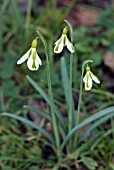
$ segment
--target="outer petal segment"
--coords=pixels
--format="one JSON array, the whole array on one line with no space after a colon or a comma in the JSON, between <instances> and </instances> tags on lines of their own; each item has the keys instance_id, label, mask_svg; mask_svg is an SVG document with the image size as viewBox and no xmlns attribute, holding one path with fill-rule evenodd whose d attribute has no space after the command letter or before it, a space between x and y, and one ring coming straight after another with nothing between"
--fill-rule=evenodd
<instances>
[{"instance_id":1,"label":"outer petal segment","mask_svg":"<svg viewBox=\"0 0 114 170\"><path fill-rule=\"evenodd\" d=\"M31 49L31 48L17 61L17 64L21 64L26 61L29 57Z\"/></svg>"},{"instance_id":2,"label":"outer petal segment","mask_svg":"<svg viewBox=\"0 0 114 170\"><path fill-rule=\"evenodd\" d=\"M90 76L90 72L87 72L83 79L83 80L85 84L85 90L90 90L92 87L92 78Z\"/></svg>"},{"instance_id":3,"label":"outer petal segment","mask_svg":"<svg viewBox=\"0 0 114 170\"><path fill-rule=\"evenodd\" d=\"M92 80L93 80L98 84L100 84L100 82L96 76L91 72L91 74L90 72L91 76Z\"/></svg>"},{"instance_id":4,"label":"outer petal segment","mask_svg":"<svg viewBox=\"0 0 114 170\"><path fill-rule=\"evenodd\" d=\"M42 62L40 58L39 57L36 52L36 48L32 48L32 52L27 62L27 64L28 68L32 71L34 71L38 70L39 66L40 64L41 66Z\"/></svg>"},{"instance_id":5,"label":"outer petal segment","mask_svg":"<svg viewBox=\"0 0 114 170\"><path fill-rule=\"evenodd\" d=\"M75 52L75 50L72 44L69 40L66 34L65 36L65 44L70 52L73 53Z\"/></svg>"},{"instance_id":6,"label":"outer petal segment","mask_svg":"<svg viewBox=\"0 0 114 170\"><path fill-rule=\"evenodd\" d=\"M58 39L55 43L54 52L57 53L63 52L62 51L64 46L64 39L65 35L63 33L59 40Z\"/></svg>"},{"instance_id":7,"label":"outer petal segment","mask_svg":"<svg viewBox=\"0 0 114 170\"><path fill-rule=\"evenodd\" d=\"M40 66L41 64L42 66L42 62L40 58L36 52L36 59Z\"/></svg>"}]
</instances>

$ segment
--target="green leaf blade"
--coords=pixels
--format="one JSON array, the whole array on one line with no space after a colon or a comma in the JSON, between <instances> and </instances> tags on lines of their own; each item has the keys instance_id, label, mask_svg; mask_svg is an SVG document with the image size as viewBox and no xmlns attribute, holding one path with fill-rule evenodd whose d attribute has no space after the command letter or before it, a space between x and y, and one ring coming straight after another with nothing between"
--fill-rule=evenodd
<instances>
[{"instance_id":1,"label":"green leaf blade","mask_svg":"<svg viewBox=\"0 0 114 170\"><path fill-rule=\"evenodd\" d=\"M27 78L31 84L37 91L39 94L40 92L40 94L48 104L50 107L51 104L49 98L42 88L34 81L32 79L32 77L31 79L28 75ZM65 122L61 114L58 110L56 106L54 106L54 108L56 115L61 122L65 130L66 126Z\"/></svg>"},{"instance_id":2,"label":"green leaf blade","mask_svg":"<svg viewBox=\"0 0 114 170\"><path fill-rule=\"evenodd\" d=\"M55 145L55 142L51 134L50 134L44 129L38 125L37 125L33 122L27 119L17 115L5 112L0 115L1 116L7 116L13 118L22 122L38 130L46 136L53 145Z\"/></svg>"},{"instance_id":3,"label":"green leaf blade","mask_svg":"<svg viewBox=\"0 0 114 170\"><path fill-rule=\"evenodd\" d=\"M82 157L82 161L86 166L86 167L90 169L88 170L95 170L98 165L96 161L89 157L83 156Z\"/></svg>"},{"instance_id":4,"label":"green leaf blade","mask_svg":"<svg viewBox=\"0 0 114 170\"><path fill-rule=\"evenodd\" d=\"M106 116L107 114L111 114L111 116L114 116L114 106L110 107L101 111L100 111L86 119L73 128L67 135L63 142L61 146L61 149L63 149L68 140L76 131L80 129L86 125L87 125L92 122L95 121L96 121L102 117Z\"/></svg>"}]
</instances>

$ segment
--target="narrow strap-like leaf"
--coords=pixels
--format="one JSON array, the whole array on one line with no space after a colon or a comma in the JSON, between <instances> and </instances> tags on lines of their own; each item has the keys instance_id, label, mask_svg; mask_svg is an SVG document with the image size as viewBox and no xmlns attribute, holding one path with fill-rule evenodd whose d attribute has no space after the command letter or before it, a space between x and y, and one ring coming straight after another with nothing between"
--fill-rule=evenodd
<instances>
[{"instance_id":1,"label":"narrow strap-like leaf","mask_svg":"<svg viewBox=\"0 0 114 170\"><path fill-rule=\"evenodd\" d=\"M19 30L22 30L23 26L22 28L23 23L22 25L22 20L23 20L18 6L17 1L18 0L12 0L10 1L13 7L13 9L15 13L15 17L14 17L16 24L17 27L18 25Z\"/></svg>"},{"instance_id":2,"label":"narrow strap-like leaf","mask_svg":"<svg viewBox=\"0 0 114 170\"><path fill-rule=\"evenodd\" d=\"M1 116L7 116L13 118L22 122L28 125L33 127L38 130L45 135L52 144L55 145L54 139L53 138L51 134L50 134L44 129L38 125L37 125L33 122L24 118L17 115L5 112L0 115Z\"/></svg>"},{"instance_id":3,"label":"narrow strap-like leaf","mask_svg":"<svg viewBox=\"0 0 114 170\"><path fill-rule=\"evenodd\" d=\"M61 60L61 71L62 83L64 91L66 101L68 106L69 106L69 81L68 74L65 61L64 57L62 57Z\"/></svg>"},{"instance_id":4,"label":"narrow strap-like leaf","mask_svg":"<svg viewBox=\"0 0 114 170\"><path fill-rule=\"evenodd\" d=\"M114 113L112 111L112 113L107 115L102 118L101 118L94 123L91 124L93 125L90 125L88 129L84 132L84 137L94 129L100 125L102 123L108 120L109 118L113 117Z\"/></svg>"},{"instance_id":5,"label":"narrow strap-like leaf","mask_svg":"<svg viewBox=\"0 0 114 170\"><path fill-rule=\"evenodd\" d=\"M33 111L39 114L44 117L50 121L51 121L51 115L48 113L43 111L36 107L28 105L26 105L25 104L24 109Z\"/></svg>"},{"instance_id":6,"label":"narrow strap-like leaf","mask_svg":"<svg viewBox=\"0 0 114 170\"><path fill-rule=\"evenodd\" d=\"M108 115L106 114L111 114L112 117L114 114L114 106L113 106L111 107L110 107L101 111L100 111L86 119L73 128L68 134L63 142L61 146L61 149L63 149L69 138L78 130L88 124L96 120L101 118L102 117ZM112 113L113 111L113 115Z\"/></svg>"},{"instance_id":7,"label":"narrow strap-like leaf","mask_svg":"<svg viewBox=\"0 0 114 170\"><path fill-rule=\"evenodd\" d=\"M51 104L48 96L40 86L31 78L29 78L31 77L27 75L27 78L31 84L40 94L49 105L50 107ZM56 115L61 122L64 128L66 128L65 122L61 114L58 110L57 107L54 107L54 108Z\"/></svg>"},{"instance_id":8,"label":"narrow strap-like leaf","mask_svg":"<svg viewBox=\"0 0 114 170\"><path fill-rule=\"evenodd\" d=\"M65 96L66 101L68 106L69 106L70 102L69 104L70 101L69 100L69 82L68 73L66 65L65 59L63 56L61 59L61 70L62 82ZM72 108L73 112L74 113L74 103L72 103ZM75 121L75 118L73 117L73 125ZM73 113L73 116L75 115Z\"/></svg>"}]
</instances>

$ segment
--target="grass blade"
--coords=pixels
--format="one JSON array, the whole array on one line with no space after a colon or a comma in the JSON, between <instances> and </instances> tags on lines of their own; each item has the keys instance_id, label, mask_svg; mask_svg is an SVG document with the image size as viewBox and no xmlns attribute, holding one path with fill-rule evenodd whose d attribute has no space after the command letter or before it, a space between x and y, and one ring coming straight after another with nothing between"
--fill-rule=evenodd
<instances>
[{"instance_id":1,"label":"grass blade","mask_svg":"<svg viewBox=\"0 0 114 170\"><path fill-rule=\"evenodd\" d=\"M28 75L27 78L31 84L40 94L49 105L50 107L50 104L51 106L50 101L48 96L41 87L37 84L36 83L36 82L32 80ZM61 122L64 128L66 128L65 122L61 114L56 107L57 106L54 106L55 112L57 117Z\"/></svg>"},{"instance_id":2,"label":"grass blade","mask_svg":"<svg viewBox=\"0 0 114 170\"><path fill-rule=\"evenodd\" d=\"M6 10L9 3L9 0L5 0L7 1L4 1L1 7L0 12L0 16L3 15Z\"/></svg>"},{"instance_id":3,"label":"grass blade","mask_svg":"<svg viewBox=\"0 0 114 170\"><path fill-rule=\"evenodd\" d=\"M21 31L22 31L23 26L22 21L22 16L21 16L17 2L17 0L11 0L11 3L13 7L14 13L15 18L14 16L14 18L16 23L15 26L17 26L18 30Z\"/></svg>"},{"instance_id":4,"label":"grass blade","mask_svg":"<svg viewBox=\"0 0 114 170\"><path fill-rule=\"evenodd\" d=\"M39 114L44 117L48 120L51 121L51 115L48 113L43 111L38 108L33 106L26 105L25 104L24 109L33 111Z\"/></svg>"},{"instance_id":5,"label":"grass blade","mask_svg":"<svg viewBox=\"0 0 114 170\"><path fill-rule=\"evenodd\" d=\"M62 83L64 91L66 101L68 106L70 105L69 101L70 103L69 98L69 92L68 94L69 90L69 85L68 87L69 82L68 73L66 65L65 59L63 56L61 59L61 71ZM72 106L73 116L72 114L73 118L73 126L75 122L74 113L74 105L72 102Z\"/></svg>"},{"instance_id":6,"label":"grass blade","mask_svg":"<svg viewBox=\"0 0 114 170\"><path fill-rule=\"evenodd\" d=\"M98 120L94 123L92 123L92 124L86 131L85 133L84 131L84 137L90 132L97 127L102 123L106 121L112 117L114 116L114 112L111 113Z\"/></svg>"},{"instance_id":7,"label":"grass blade","mask_svg":"<svg viewBox=\"0 0 114 170\"><path fill-rule=\"evenodd\" d=\"M65 61L64 57L62 57L61 60L61 69L62 83L63 87L66 101L68 106L69 106L69 92L68 94L69 90L69 85L68 87L69 81L68 74Z\"/></svg>"},{"instance_id":8,"label":"grass blade","mask_svg":"<svg viewBox=\"0 0 114 170\"><path fill-rule=\"evenodd\" d=\"M9 3L9 0L5 1L4 1L0 9L0 54L2 57L3 47L3 16L6 10Z\"/></svg>"},{"instance_id":9,"label":"grass blade","mask_svg":"<svg viewBox=\"0 0 114 170\"><path fill-rule=\"evenodd\" d=\"M25 109L29 110L34 111L44 117L51 122L52 122L51 115L48 113L43 111L38 108L31 106L26 106L25 104L24 109ZM58 128L61 134L62 139L66 138L65 137L65 134L62 128L61 127L60 125Z\"/></svg>"},{"instance_id":10,"label":"grass blade","mask_svg":"<svg viewBox=\"0 0 114 170\"><path fill-rule=\"evenodd\" d=\"M112 116L114 115L114 106L113 106L111 107L110 107L101 111L100 111L86 119L80 123L74 128L70 131L64 140L61 146L61 149L63 149L69 138L78 130L88 124L96 120L102 118L100 117L106 116L106 115L111 113L111 117ZM112 113L113 111L113 115Z\"/></svg>"},{"instance_id":11,"label":"grass blade","mask_svg":"<svg viewBox=\"0 0 114 170\"><path fill-rule=\"evenodd\" d=\"M52 136L51 137L51 133L50 135L46 130L41 127L37 125L33 122L24 118L17 115L5 112L0 115L1 116L7 116L13 118L22 122L28 125L33 127L34 128L38 130L46 136L53 145L55 145L55 142Z\"/></svg>"},{"instance_id":12,"label":"grass blade","mask_svg":"<svg viewBox=\"0 0 114 170\"><path fill-rule=\"evenodd\" d=\"M27 40L29 36L30 26L31 13L32 7L32 0L28 0L27 11L26 15L26 19L25 24L26 22L25 27L25 28L26 40Z\"/></svg>"},{"instance_id":13,"label":"grass blade","mask_svg":"<svg viewBox=\"0 0 114 170\"><path fill-rule=\"evenodd\" d=\"M114 132L114 126L113 129L110 129L101 136L101 133L100 135L95 141L93 144L93 147L92 145L91 150L95 150L93 149L99 144L102 139L108 136L113 132Z\"/></svg>"}]
</instances>

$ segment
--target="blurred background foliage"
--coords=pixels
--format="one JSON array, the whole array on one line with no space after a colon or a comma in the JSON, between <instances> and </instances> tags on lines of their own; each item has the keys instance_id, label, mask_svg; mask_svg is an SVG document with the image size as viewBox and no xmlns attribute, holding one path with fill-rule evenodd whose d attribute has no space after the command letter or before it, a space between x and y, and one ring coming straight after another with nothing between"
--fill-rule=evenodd
<instances>
[{"instance_id":1,"label":"blurred background foliage","mask_svg":"<svg viewBox=\"0 0 114 170\"><path fill-rule=\"evenodd\" d=\"M48 47L50 59L51 75L55 101L62 113L65 114L66 107L61 79L60 62L60 57L64 56L68 65L69 63L69 54L66 49L62 54L57 55L53 53L53 44L61 34L62 30L65 26L64 19L68 19L72 23L74 30L74 44L76 51L74 55L73 78L73 94L75 109L77 109L78 96L82 62L87 59L91 59L94 61L92 65L92 70L99 78L101 82L100 87L96 86L89 93L84 91L83 95L82 112L82 116L85 114L89 115L108 106L113 106L114 92L114 33L114 0L66 0L62 1L58 0L37 0L31 1L23 0L1 0L0 3L0 112L8 111L26 117L28 117L33 120L38 120L37 123L45 124L39 116L33 112L29 112L25 109L23 109L23 105L32 105L46 110L46 103L42 100L40 95L35 93L35 92L26 79L26 74L30 75L47 93L46 63L42 44L39 40L37 50L43 64L36 73L30 72L25 63L20 66L16 65L17 60L30 48L31 42L37 35L36 30L41 31L48 43ZM28 169L37 170L42 168L45 160L45 167L50 167L51 164L54 164L55 157L50 154L48 158L51 161L47 161L46 153L44 156L43 154L43 150L48 151L49 148L45 149L46 144L44 143L38 145L39 141L39 137L36 131L27 127L21 123L7 118L0 120L0 144L1 148L0 153L0 169L6 170L15 169ZM109 168L114 170L113 160L114 152L112 154L113 146L112 135L107 138L103 138L100 144L98 144L96 149L89 154L96 157L100 161L100 166L99 170ZM107 128L101 127L95 132L103 135L110 125L104 124ZM60 105L64 102L64 107ZM29 139L29 136L34 137Z\"/></svg>"}]
</instances>

